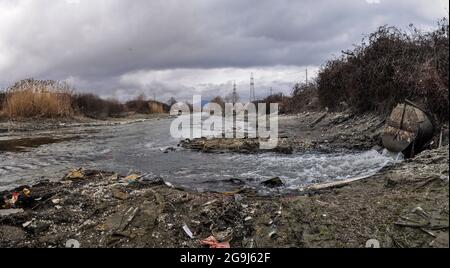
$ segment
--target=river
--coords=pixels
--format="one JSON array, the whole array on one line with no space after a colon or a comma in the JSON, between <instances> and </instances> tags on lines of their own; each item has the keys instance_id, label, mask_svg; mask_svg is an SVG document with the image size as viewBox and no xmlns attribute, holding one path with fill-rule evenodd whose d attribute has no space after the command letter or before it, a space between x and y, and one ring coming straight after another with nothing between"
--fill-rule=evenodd
<instances>
[{"instance_id":1,"label":"river","mask_svg":"<svg viewBox=\"0 0 450 268\"><path fill-rule=\"evenodd\" d=\"M197 191L225 191L236 188L241 182L251 187L258 187L261 181L279 176L285 183L287 189L295 189L309 184L327 182L374 174L387 165L395 164L396 158L388 154L381 154L374 150L361 152L328 154L320 153L296 153L289 155L272 153L252 154L223 153L219 154L195 152L178 147L179 140L172 138L169 132L171 120L167 118L112 126L75 127L43 132L32 132L16 136L0 137L0 139L14 139L18 145L12 148L0 150L0 190L5 190L16 186L35 183L44 178L59 179L72 168L82 167L86 169L95 169L119 172L124 175L136 172L144 174L149 177L158 176L177 186ZM177 150L164 152L170 146Z\"/></svg>"}]
</instances>

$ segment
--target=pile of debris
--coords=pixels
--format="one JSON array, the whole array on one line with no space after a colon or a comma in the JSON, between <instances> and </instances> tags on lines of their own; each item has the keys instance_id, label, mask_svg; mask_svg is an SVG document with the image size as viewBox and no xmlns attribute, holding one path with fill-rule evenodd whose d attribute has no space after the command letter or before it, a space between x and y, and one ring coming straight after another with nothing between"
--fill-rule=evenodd
<instances>
[{"instance_id":1,"label":"pile of debris","mask_svg":"<svg viewBox=\"0 0 450 268\"><path fill-rule=\"evenodd\" d=\"M0 203L0 247L166 247L231 247L254 246L252 220L259 202L251 202L245 195L237 193L188 193L159 178L151 178L145 175L132 174L127 176L121 176L115 173L74 169L59 182L43 181L33 186L23 186L10 191L0 193L3 199Z\"/></svg>"},{"instance_id":2,"label":"pile of debris","mask_svg":"<svg viewBox=\"0 0 450 268\"><path fill-rule=\"evenodd\" d=\"M197 138L192 140L188 139L181 141L180 145L184 148L195 150L203 152L227 152L248 153L273 152L281 153L286 154L292 154L293 150L292 145L288 144L286 139L281 138L275 148L269 150L265 150L261 149L261 140L256 138L245 138L241 139L237 138L213 138L209 139L205 138Z\"/></svg>"}]
</instances>

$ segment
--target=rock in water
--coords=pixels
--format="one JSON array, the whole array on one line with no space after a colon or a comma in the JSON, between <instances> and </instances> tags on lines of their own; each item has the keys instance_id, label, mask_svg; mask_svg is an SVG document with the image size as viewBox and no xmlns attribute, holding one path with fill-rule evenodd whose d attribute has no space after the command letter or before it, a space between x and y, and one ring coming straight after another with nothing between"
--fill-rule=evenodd
<instances>
[{"instance_id":1,"label":"rock in water","mask_svg":"<svg viewBox=\"0 0 450 268\"><path fill-rule=\"evenodd\" d=\"M272 188L276 188L280 187L284 185L283 181L278 177L274 177L274 178L264 181L261 184L267 187Z\"/></svg>"}]
</instances>

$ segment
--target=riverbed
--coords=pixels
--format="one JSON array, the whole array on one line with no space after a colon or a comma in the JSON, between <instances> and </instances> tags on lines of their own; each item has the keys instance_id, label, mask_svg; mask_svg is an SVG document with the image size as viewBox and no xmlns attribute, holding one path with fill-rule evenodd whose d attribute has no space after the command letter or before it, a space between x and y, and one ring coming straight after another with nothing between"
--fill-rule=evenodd
<instances>
[{"instance_id":1,"label":"riverbed","mask_svg":"<svg viewBox=\"0 0 450 268\"><path fill-rule=\"evenodd\" d=\"M20 185L37 183L41 178L58 179L71 168L80 168L112 171L124 174L138 173L148 177L160 177L176 186L195 191L227 191L244 186L258 188L262 181L276 177L282 178L287 190L293 190L311 184L329 182L357 177L363 177L375 174L383 168L399 161L398 156L373 150L334 153L314 152L296 152L290 155L274 153L249 154L229 153L205 153L184 149L178 146L180 141L170 135L171 118L160 118L127 124L96 126L79 126L53 130L25 132L0 136L0 190L7 190Z\"/></svg>"}]
</instances>

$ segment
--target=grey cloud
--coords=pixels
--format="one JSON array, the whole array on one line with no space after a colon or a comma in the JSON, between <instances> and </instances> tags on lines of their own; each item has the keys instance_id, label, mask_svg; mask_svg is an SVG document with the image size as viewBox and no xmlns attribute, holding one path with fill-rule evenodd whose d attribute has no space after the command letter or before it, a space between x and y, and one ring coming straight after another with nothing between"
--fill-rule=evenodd
<instances>
[{"instance_id":1,"label":"grey cloud","mask_svg":"<svg viewBox=\"0 0 450 268\"><path fill-rule=\"evenodd\" d=\"M61 79L72 77L76 87L106 95L122 92L122 96L135 94L140 91L158 91L158 94L184 96L186 92L195 92L196 84L184 84L174 85L165 81L152 81L145 85L134 83L123 83L122 76L140 71L149 72L157 70L236 68L251 70L258 67L291 66L318 66L333 55L359 41L364 33L369 33L382 24L405 26L412 22L419 26L432 27L438 18L446 15L448 11L448 1L400 0L394 1L380 0L378 4L370 4L364 0L348 0L336 1L314 0L295 1L291 0L194 0L190 1L172 0L151 1L143 0L69 0L65 1L49 0L0 0L0 86L27 77ZM219 90L233 78L224 76L222 83L211 84L208 88ZM286 85L293 81L285 81Z\"/></svg>"}]
</instances>

